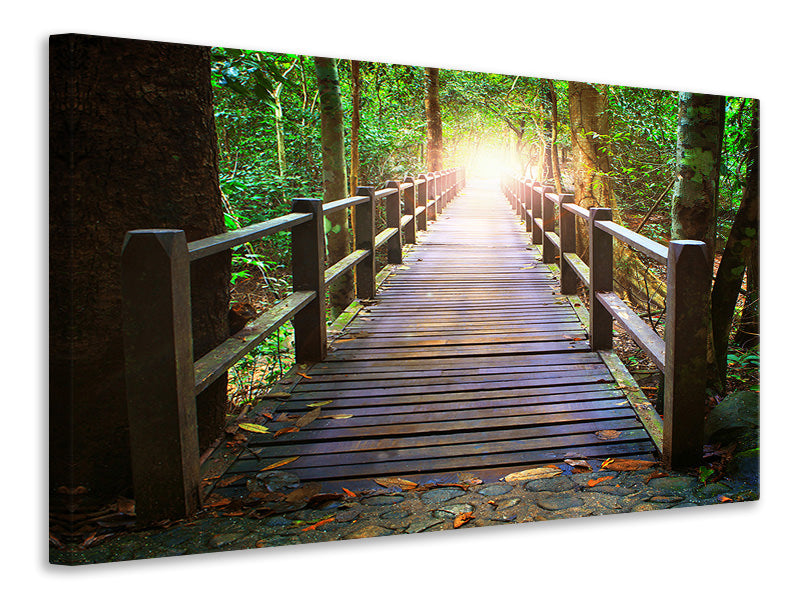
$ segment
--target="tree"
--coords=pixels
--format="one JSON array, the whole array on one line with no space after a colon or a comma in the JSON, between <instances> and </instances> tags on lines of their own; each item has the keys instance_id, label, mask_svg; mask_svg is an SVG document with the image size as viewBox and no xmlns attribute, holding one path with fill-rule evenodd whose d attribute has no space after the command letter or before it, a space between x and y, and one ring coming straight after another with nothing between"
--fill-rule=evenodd
<instances>
[{"instance_id":1,"label":"tree","mask_svg":"<svg viewBox=\"0 0 800 600\"><path fill-rule=\"evenodd\" d=\"M596 206L612 208L613 219L619 223L619 213L613 189L612 167L608 141L610 129L608 116L609 112L606 86L596 86L581 82L568 82L570 128L573 148L576 158L574 170L574 194L576 203L586 208ZM619 290L627 294L630 300L643 307L664 306L666 291L665 284L652 274L630 248L623 244L614 244L614 254L616 270L615 281ZM588 252L588 238L581 228L577 241L577 250L580 255Z\"/></svg>"},{"instance_id":2,"label":"tree","mask_svg":"<svg viewBox=\"0 0 800 600\"><path fill-rule=\"evenodd\" d=\"M547 91L547 96L549 100L551 109L551 117L550 122L551 126L550 149L550 167L556 191L559 194L563 193L561 179L561 172L558 155L557 139L558 135L558 108L557 103L558 97L556 93L552 79L546 79Z\"/></svg>"},{"instance_id":3,"label":"tree","mask_svg":"<svg viewBox=\"0 0 800 600\"><path fill-rule=\"evenodd\" d=\"M439 69L425 67L425 74L426 85L425 106L427 129L427 171L432 172L443 170L443 137L439 91Z\"/></svg>"},{"instance_id":4,"label":"tree","mask_svg":"<svg viewBox=\"0 0 800 600\"><path fill-rule=\"evenodd\" d=\"M323 169L323 200L327 202L347 197L347 178L346 174L343 115L340 86L335 61L330 58L314 57L320 97L322 159ZM347 211L338 211L328 217L327 247L329 264L332 265L346 256L351 252L351 236L348 227ZM354 299L354 277L351 269L328 287L331 311L334 317L341 313Z\"/></svg>"},{"instance_id":5,"label":"tree","mask_svg":"<svg viewBox=\"0 0 800 600\"><path fill-rule=\"evenodd\" d=\"M758 101L753 102L753 117L750 126L746 181L742 201L738 210L719 264L711 296L711 325L716 371L723 390L727 371L727 352L729 339L734 317L734 313L746 269L750 277L755 273L755 282L748 281L748 300L757 307L757 279L758 257L756 249L759 225L759 126ZM751 322L750 328L757 330L757 311L746 319Z\"/></svg>"},{"instance_id":6,"label":"tree","mask_svg":"<svg viewBox=\"0 0 800 600\"><path fill-rule=\"evenodd\" d=\"M710 252L714 253L716 242L716 209L720 169L722 131L724 127L724 97L715 95L687 93L680 93L677 150L677 166L678 176L672 201L672 238L677 239L690 239L704 241Z\"/></svg>"},{"instance_id":7,"label":"tree","mask_svg":"<svg viewBox=\"0 0 800 600\"><path fill-rule=\"evenodd\" d=\"M224 232L218 176L216 136L211 98L209 48L204 47L68 34L50 38L50 425L50 480L52 487L84 485L97 498L130 493L131 477L121 329L120 252L125 231L142 228L181 228L189 241ZM230 258L227 253L194 262L191 273L194 344L194 356L198 358L229 336L227 320ZM225 414L226 380L224 376L197 398L200 449L208 447L221 431Z\"/></svg>"},{"instance_id":8,"label":"tree","mask_svg":"<svg viewBox=\"0 0 800 600\"><path fill-rule=\"evenodd\" d=\"M352 85L352 105L351 134L350 138L351 148L350 192L351 195L355 196L359 178L359 131L361 118L360 116L361 90L360 61L354 60L350 61Z\"/></svg>"}]
</instances>

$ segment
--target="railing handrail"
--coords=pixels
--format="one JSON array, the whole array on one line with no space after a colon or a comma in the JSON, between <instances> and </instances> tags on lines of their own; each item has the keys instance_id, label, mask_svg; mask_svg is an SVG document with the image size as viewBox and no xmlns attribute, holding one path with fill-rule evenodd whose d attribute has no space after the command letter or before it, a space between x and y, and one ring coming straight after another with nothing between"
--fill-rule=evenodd
<instances>
[{"instance_id":1,"label":"railing handrail","mask_svg":"<svg viewBox=\"0 0 800 600\"><path fill-rule=\"evenodd\" d=\"M665 376L663 438L658 440L658 432L650 432L669 466L694 466L702 456L703 410L705 387L705 341L711 269L707 248L703 242L691 240L674 240L665 246L613 221L609 209L586 209L575 204L571 194L553 194L551 188L519 176L505 176L502 180L502 190L525 223L535 245L542 245L542 262L555 264L558 251L562 294L575 294L579 280L590 289L590 345L594 351L612 350L612 325L616 320L649 356ZM613 292L613 252L612 239L616 239L661 264L667 266L667 291L665 331L663 338L654 331ZM580 217L589 227L590 256L588 266L576 253L576 217ZM556 215L550 205L558 207L559 234L554 231Z\"/></svg>"},{"instance_id":2,"label":"railing handrail","mask_svg":"<svg viewBox=\"0 0 800 600\"><path fill-rule=\"evenodd\" d=\"M183 230L136 230L126 233L122 256L123 290L123 332L132 462L138 519L149 521L192 515L200 500L199 463L195 397L282 324L292 319L295 326L295 349L297 362L319 362L327 353L325 288L339 277L355 268L357 299L369 299L375 296L376 282L375 262L376 248L386 243L388 264L402 264L402 242L415 243L417 229L427 229L427 216L434 220L465 184L465 168L457 167L389 182L380 190L365 186L357 188L355 196L323 203L317 199L294 199L289 214L188 243ZM192 333L190 307L190 262L287 230L292 233L292 258L293 292L274 304L242 330L194 361L192 354ZM354 252L325 268L323 216L349 208L354 209ZM378 200L385 201L386 227L375 232L375 213ZM153 376L155 366L162 377Z\"/></svg>"}]
</instances>

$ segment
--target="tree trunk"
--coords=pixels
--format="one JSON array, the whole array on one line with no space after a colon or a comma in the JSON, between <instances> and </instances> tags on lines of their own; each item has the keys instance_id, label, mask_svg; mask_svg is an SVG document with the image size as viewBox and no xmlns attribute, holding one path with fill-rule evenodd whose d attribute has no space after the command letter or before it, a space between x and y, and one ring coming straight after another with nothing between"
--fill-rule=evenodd
<instances>
[{"instance_id":1,"label":"tree trunk","mask_svg":"<svg viewBox=\"0 0 800 600\"><path fill-rule=\"evenodd\" d=\"M555 91L553 81L547 78L548 94L550 99L551 107L551 164L552 174L557 194L563 194L563 189L561 181L561 171L559 161L557 144L558 126L558 119L557 96Z\"/></svg>"},{"instance_id":2,"label":"tree trunk","mask_svg":"<svg viewBox=\"0 0 800 600\"><path fill-rule=\"evenodd\" d=\"M672 238L677 239L690 239L704 241L713 255L716 241L716 210L721 150L721 129L724 125L724 98L716 95L685 93L679 93L679 117L677 147L678 178L675 186L672 204Z\"/></svg>"},{"instance_id":3,"label":"tree trunk","mask_svg":"<svg viewBox=\"0 0 800 600\"><path fill-rule=\"evenodd\" d=\"M758 237L749 256L746 270L747 282L745 301L737 331L734 340L737 345L747 348L751 348L759 344L760 333L759 314L760 281L759 254Z\"/></svg>"},{"instance_id":4,"label":"tree trunk","mask_svg":"<svg viewBox=\"0 0 800 600\"><path fill-rule=\"evenodd\" d=\"M318 82L320 98L322 159L323 167L323 200L327 202L347 197L347 181L345 157L343 114L339 81L334 59L315 57L314 60ZM347 209L325 217L330 222L327 237L328 266L333 265L351 252L351 237L348 225ZM329 299L332 317L338 316L354 299L354 277L351 269L328 287Z\"/></svg>"},{"instance_id":5,"label":"tree trunk","mask_svg":"<svg viewBox=\"0 0 800 600\"><path fill-rule=\"evenodd\" d=\"M70 34L50 37L50 426L50 480L52 487L84 485L97 498L130 493L131 477L121 327L120 252L125 231L142 228L181 228L189 241L224 232L210 77L210 48ZM191 273L194 355L197 359L228 336L230 254L226 253L195 262ZM196 399L200 448L205 450L220 432L223 425L227 383L225 376Z\"/></svg>"},{"instance_id":6,"label":"tree trunk","mask_svg":"<svg viewBox=\"0 0 800 600\"><path fill-rule=\"evenodd\" d=\"M727 348L736 304L748 263L757 265L757 254L751 263L751 258L758 239L759 219L759 112L758 102L754 101L748 153L748 165L745 186L741 204L738 210L723 253L715 279L711 299L711 318L714 353L717 373L723 387L725 382L727 369Z\"/></svg>"},{"instance_id":7,"label":"tree trunk","mask_svg":"<svg viewBox=\"0 0 800 600\"><path fill-rule=\"evenodd\" d=\"M427 128L427 169L430 172L443 170L443 139L439 93L439 70L435 68L425 68L426 90L425 105Z\"/></svg>"},{"instance_id":8,"label":"tree trunk","mask_svg":"<svg viewBox=\"0 0 800 600\"><path fill-rule=\"evenodd\" d=\"M360 118L361 90L360 62L356 60L350 60L352 84L352 105L351 134L350 138L351 146L350 192L351 196L355 196L360 173L359 164L359 140Z\"/></svg>"},{"instance_id":9,"label":"tree trunk","mask_svg":"<svg viewBox=\"0 0 800 600\"><path fill-rule=\"evenodd\" d=\"M569 100L570 128L575 160L574 173L575 203L586 208L597 206L611 208L614 221L620 222L612 184L610 158L606 144L609 132L608 106L604 88L598 89L589 84L580 82L569 82ZM636 254L623 244L614 244L615 278L620 295L627 295L629 300L646 309L663 308L666 296L666 289L663 282L651 274ZM585 227L578 227L576 239L577 253L585 259L588 252L588 239Z\"/></svg>"}]
</instances>

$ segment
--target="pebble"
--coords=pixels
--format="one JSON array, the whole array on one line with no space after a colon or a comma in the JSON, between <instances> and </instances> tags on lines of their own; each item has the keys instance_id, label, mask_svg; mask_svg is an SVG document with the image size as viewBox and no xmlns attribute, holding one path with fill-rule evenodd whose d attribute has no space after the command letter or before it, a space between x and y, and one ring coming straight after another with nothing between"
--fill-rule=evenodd
<instances>
[{"instance_id":1,"label":"pebble","mask_svg":"<svg viewBox=\"0 0 800 600\"><path fill-rule=\"evenodd\" d=\"M657 478L650 481L648 485L652 488L660 491L669 492L678 492L693 488L698 484L698 480L692 477L667 477L663 478Z\"/></svg>"},{"instance_id":2,"label":"pebble","mask_svg":"<svg viewBox=\"0 0 800 600\"><path fill-rule=\"evenodd\" d=\"M534 492L548 491L553 492L560 492L569 490L575 488L575 483L566 477L558 476L552 478L533 480L526 483L524 487L527 491Z\"/></svg>"},{"instance_id":3,"label":"pebble","mask_svg":"<svg viewBox=\"0 0 800 600\"><path fill-rule=\"evenodd\" d=\"M406 530L406 533L410 534L422 532L436 525L444 523L444 520L440 518L427 518L420 520L414 521L410 524Z\"/></svg>"},{"instance_id":4,"label":"pebble","mask_svg":"<svg viewBox=\"0 0 800 600\"><path fill-rule=\"evenodd\" d=\"M374 496L365 497L362 501L363 504L374 506L384 506L398 503L404 500L404 495L376 495Z\"/></svg>"},{"instance_id":5,"label":"pebble","mask_svg":"<svg viewBox=\"0 0 800 600\"><path fill-rule=\"evenodd\" d=\"M540 507L546 510L553 511L579 507L583 505L584 501L579 497L567 495L560 495L558 496L552 496L545 498L537 499L536 504Z\"/></svg>"},{"instance_id":6,"label":"pebble","mask_svg":"<svg viewBox=\"0 0 800 600\"><path fill-rule=\"evenodd\" d=\"M500 511L506 510L515 506L519 504L522 501L518 498L508 498L497 503L495 510Z\"/></svg>"},{"instance_id":7,"label":"pebble","mask_svg":"<svg viewBox=\"0 0 800 600\"><path fill-rule=\"evenodd\" d=\"M482 495L487 496L498 496L503 495L509 492L513 489L513 486L506 484L492 484L494 485L489 485L477 491Z\"/></svg>"},{"instance_id":8,"label":"pebble","mask_svg":"<svg viewBox=\"0 0 800 600\"><path fill-rule=\"evenodd\" d=\"M461 489L453 487L449 487L445 488L439 488L428 491L422 494L421 499L424 504L432 504L440 502L444 502L455 498L464 495L465 491Z\"/></svg>"},{"instance_id":9,"label":"pebble","mask_svg":"<svg viewBox=\"0 0 800 600\"><path fill-rule=\"evenodd\" d=\"M361 539L365 538L385 536L393 534L394 530L375 525L368 525L363 527L362 527L344 537L344 539Z\"/></svg>"},{"instance_id":10,"label":"pebble","mask_svg":"<svg viewBox=\"0 0 800 600\"><path fill-rule=\"evenodd\" d=\"M464 503L464 504L449 505L433 511L433 515L438 517L454 519L458 515L460 514L474 511L474 505Z\"/></svg>"}]
</instances>

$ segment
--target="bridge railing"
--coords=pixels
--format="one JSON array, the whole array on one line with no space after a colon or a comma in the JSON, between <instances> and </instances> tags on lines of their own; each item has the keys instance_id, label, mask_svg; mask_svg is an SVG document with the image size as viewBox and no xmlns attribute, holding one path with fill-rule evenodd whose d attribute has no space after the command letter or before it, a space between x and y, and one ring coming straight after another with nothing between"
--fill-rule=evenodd
<instances>
[{"instance_id":1,"label":"bridge railing","mask_svg":"<svg viewBox=\"0 0 800 600\"><path fill-rule=\"evenodd\" d=\"M387 244L387 261L391 264L402 263L402 243L415 243L417 230L425 230L428 217L434 219L464 185L465 169L455 168L389 182L381 189L359 186L355 196L325 203L318 199L294 198L290 214L188 243L183 229L149 229L128 231L124 239L121 260L126 389L133 475L137 517L145 522L191 515L200 503L200 464L195 397L289 319L294 326L297 363L320 362L327 354L327 332L325 291L328 285L354 268L358 299L372 299L376 290L376 249ZM191 262L282 231L290 231L293 291L242 329L197 360L193 356L192 343L190 269ZM350 208L354 211L354 251L326 268L323 216ZM387 226L379 232L374 231L379 200L384 202Z\"/></svg>"},{"instance_id":2,"label":"bridge railing","mask_svg":"<svg viewBox=\"0 0 800 600\"><path fill-rule=\"evenodd\" d=\"M590 318L589 339L592 350L612 350L612 328L615 320L645 352L664 375L663 441L659 448L667 465L671 467L697 466L702 456L705 396L708 307L711 277L711 258L703 241L675 240L665 246L614 222L609 208L583 208L575 204L572 194L555 194L553 188L521 177L505 177L502 182L503 191L531 234L532 244L541 246L542 262L559 265L561 293L575 295L579 281L588 289ZM626 244L667 268L666 318L663 339L613 291L613 239ZM586 224L589 244L588 265L576 253L577 225L580 221Z\"/></svg>"}]
</instances>

